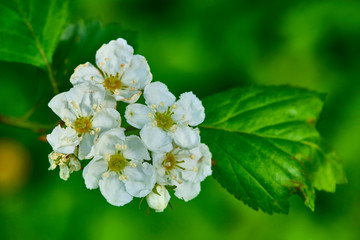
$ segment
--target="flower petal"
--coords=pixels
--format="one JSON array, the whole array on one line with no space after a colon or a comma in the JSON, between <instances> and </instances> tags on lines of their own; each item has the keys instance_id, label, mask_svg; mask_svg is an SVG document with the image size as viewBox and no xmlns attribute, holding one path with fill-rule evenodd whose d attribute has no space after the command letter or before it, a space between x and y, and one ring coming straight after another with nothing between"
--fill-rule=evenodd
<instances>
[{"instance_id":1,"label":"flower petal","mask_svg":"<svg viewBox=\"0 0 360 240\"><path fill-rule=\"evenodd\" d=\"M134 104L130 104L126 107L125 116L126 119L129 124L139 129L143 128L146 124L152 121L151 117L148 116L149 112L151 115L152 111L145 105L136 103Z\"/></svg>"},{"instance_id":2,"label":"flower petal","mask_svg":"<svg viewBox=\"0 0 360 240\"><path fill-rule=\"evenodd\" d=\"M81 169L81 165L80 161L75 157L73 156L69 158L71 159L70 160L68 166L69 164L70 173L74 172L75 171L79 171Z\"/></svg>"},{"instance_id":3,"label":"flower petal","mask_svg":"<svg viewBox=\"0 0 360 240\"><path fill-rule=\"evenodd\" d=\"M102 103L102 107L105 108L116 108L116 99L114 98L115 97L109 94L106 94L103 102Z\"/></svg>"},{"instance_id":4,"label":"flower petal","mask_svg":"<svg viewBox=\"0 0 360 240\"><path fill-rule=\"evenodd\" d=\"M134 55L131 60L131 62L129 66L125 69L125 72L121 79L121 82L125 85L131 87L133 87L138 90L144 89L144 87L150 83L152 79L152 74L150 73L150 69L148 64L146 60L143 56L139 55Z\"/></svg>"},{"instance_id":5,"label":"flower petal","mask_svg":"<svg viewBox=\"0 0 360 240\"><path fill-rule=\"evenodd\" d=\"M140 135L145 144L149 150L156 152L169 152L173 148L172 144L172 140L170 136L164 131L160 128L152 126L152 123L149 123L144 126L140 132Z\"/></svg>"},{"instance_id":6,"label":"flower petal","mask_svg":"<svg viewBox=\"0 0 360 240\"><path fill-rule=\"evenodd\" d=\"M103 77L97 68L94 67L91 63L87 62L85 64L81 64L75 68L74 73L70 76L70 81L74 86L80 84L88 82L95 84L101 84L105 81Z\"/></svg>"},{"instance_id":7,"label":"flower petal","mask_svg":"<svg viewBox=\"0 0 360 240\"><path fill-rule=\"evenodd\" d=\"M76 111L80 116L85 117L89 116L94 110L94 108L93 110L94 105L99 106L103 103L105 96L105 90L93 84L89 83L84 83L75 86L72 88L67 92L66 93L66 97L68 101L68 104L73 107L74 111Z\"/></svg>"},{"instance_id":8,"label":"flower petal","mask_svg":"<svg viewBox=\"0 0 360 240\"><path fill-rule=\"evenodd\" d=\"M145 160L149 160L151 159L148 151L145 145L141 139L137 136L133 135L126 137L126 141L127 149L123 151L124 157L127 159L140 161Z\"/></svg>"},{"instance_id":9,"label":"flower petal","mask_svg":"<svg viewBox=\"0 0 360 240\"><path fill-rule=\"evenodd\" d=\"M90 134L91 133L85 133L82 138L79 145L78 158L82 160L83 159L90 158L93 156L87 156L89 155L94 144L95 136Z\"/></svg>"},{"instance_id":10,"label":"flower petal","mask_svg":"<svg viewBox=\"0 0 360 240\"><path fill-rule=\"evenodd\" d=\"M160 82L153 82L146 86L144 90L144 97L148 106L151 106L153 103L156 107L160 106L160 111L166 111L170 105L171 106L174 103L176 99L174 95L169 91L166 85Z\"/></svg>"},{"instance_id":11,"label":"flower petal","mask_svg":"<svg viewBox=\"0 0 360 240\"><path fill-rule=\"evenodd\" d=\"M186 148L193 148L199 145L200 143L200 136L197 130L187 126L178 126L176 130L173 135L174 141L175 143L181 147Z\"/></svg>"},{"instance_id":12,"label":"flower petal","mask_svg":"<svg viewBox=\"0 0 360 240\"><path fill-rule=\"evenodd\" d=\"M47 139L54 151L65 154L70 154L74 153L75 148L79 143L79 139L75 130L69 127L63 128L59 125L54 128L55 129L51 132L52 133L47 135Z\"/></svg>"},{"instance_id":13,"label":"flower petal","mask_svg":"<svg viewBox=\"0 0 360 240\"><path fill-rule=\"evenodd\" d=\"M177 122L183 122L187 121L188 122L190 126L194 126L198 125L204 121L205 115L204 108L200 100L191 92L187 92L180 95L180 99L175 103L177 107L177 108L173 110L174 114L173 113L172 118Z\"/></svg>"},{"instance_id":14,"label":"flower petal","mask_svg":"<svg viewBox=\"0 0 360 240\"><path fill-rule=\"evenodd\" d=\"M165 185L171 185L172 183L172 181L166 173L167 170L165 168L162 164L163 162L166 158L166 153L154 153L153 151L152 155L153 163L155 169L156 175L156 180L158 184Z\"/></svg>"},{"instance_id":15,"label":"flower petal","mask_svg":"<svg viewBox=\"0 0 360 240\"><path fill-rule=\"evenodd\" d=\"M73 110L72 106L69 106L66 96L67 93L65 92L63 93L61 93L53 97L50 101L48 105L52 110L55 114L56 114L63 120L67 119L72 122L76 120L76 115L74 111Z\"/></svg>"},{"instance_id":16,"label":"flower petal","mask_svg":"<svg viewBox=\"0 0 360 240\"><path fill-rule=\"evenodd\" d=\"M212 161L212 155L207 145L205 144L201 144L200 147L202 155L202 158L198 160L199 165L198 178L201 181L203 181L206 177L211 175L212 173L211 167Z\"/></svg>"},{"instance_id":17,"label":"flower petal","mask_svg":"<svg viewBox=\"0 0 360 240\"><path fill-rule=\"evenodd\" d=\"M113 172L109 172L109 177L100 179L99 183L99 187L102 194L109 203L116 206L122 206L130 202L133 198L130 194L126 191L124 183L120 181L117 174Z\"/></svg>"},{"instance_id":18,"label":"flower petal","mask_svg":"<svg viewBox=\"0 0 360 240\"><path fill-rule=\"evenodd\" d=\"M134 103L138 100L141 95L142 92L138 90L130 90L130 88L126 89L120 89L118 94L116 95L114 94L113 96L115 97L116 101L120 101L128 103Z\"/></svg>"},{"instance_id":19,"label":"flower petal","mask_svg":"<svg viewBox=\"0 0 360 240\"><path fill-rule=\"evenodd\" d=\"M85 181L86 187L89 189L94 189L98 188L98 184L100 179L102 178L102 174L107 171L108 165L108 163L101 157L94 158L94 159L90 161L84 169L83 172L83 177Z\"/></svg>"},{"instance_id":20,"label":"flower petal","mask_svg":"<svg viewBox=\"0 0 360 240\"><path fill-rule=\"evenodd\" d=\"M59 171L60 178L66 181L70 176L70 174L69 167L66 165L62 165L64 166L59 166L60 168L60 173Z\"/></svg>"},{"instance_id":21,"label":"flower petal","mask_svg":"<svg viewBox=\"0 0 360 240\"><path fill-rule=\"evenodd\" d=\"M111 129L115 128L120 127L121 122L121 118L119 113L116 109L110 108L104 108L106 109L101 109L99 112L95 113L92 121L92 125L93 129L95 129L99 128L101 133Z\"/></svg>"},{"instance_id":22,"label":"flower petal","mask_svg":"<svg viewBox=\"0 0 360 240\"><path fill-rule=\"evenodd\" d=\"M193 182L185 181L180 184L178 184L175 190L175 196L186 201L192 200L194 198L199 194L201 189L200 184L200 182Z\"/></svg>"},{"instance_id":23,"label":"flower petal","mask_svg":"<svg viewBox=\"0 0 360 240\"><path fill-rule=\"evenodd\" d=\"M185 160L183 161L185 162L180 165L187 170L182 171L182 178L185 180L192 182L203 181L207 176L211 175L212 171L211 170L211 159L212 157L208 147L204 144L200 144L198 147L188 150L188 154L184 154L183 152L187 150L180 152L179 151L179 155L189 155L187 156L193 155L193 157L192 158L188 157L187 158L179 159L180 160Z\"/></svg>"},{"instance_id":24,"label":"flower petal","mask_svg":"<svg viewBox=\"0 0 360 240\"><path fill-rule=\"evenodd\" d=\"M147 163L143 163L141 164L137 164L136 168L128 167L124 168L124 172L129 178L130 179L125 181L125 186L128 193L135 197L144 197L151 192L155 184L156 180L156 178L154 168L151 164Z\"/></svg>"},{"instance_id":25,"label":"flower petal","mask_svg":"<svg viewBox=\"0 0 360 240\"><path fill-rule=\"evenodd\" d=\"M96 64L101 70L109 75L115 76L118 73L123 72L126 67L130 65L131 59L132 59L134 50L131 46L127 44L126 40L119 38L120 39L110 41L108 44L104 44L96 53Z\"/></svg>"},{"instance_id":26,"label":"flower petal","mask_svg":"<svg viewBox=\"0 0 360 240\"><path fill-rule=\"evenodd\" d=\"M115 153L116 151L116 144L121 144L121 145L125 144L125 139L124 128L115 128L101 134L99 138L94 146L93 153L96 156L105 156L105 154L109 154L111 155Z\"/></svg>"}]
</instances>

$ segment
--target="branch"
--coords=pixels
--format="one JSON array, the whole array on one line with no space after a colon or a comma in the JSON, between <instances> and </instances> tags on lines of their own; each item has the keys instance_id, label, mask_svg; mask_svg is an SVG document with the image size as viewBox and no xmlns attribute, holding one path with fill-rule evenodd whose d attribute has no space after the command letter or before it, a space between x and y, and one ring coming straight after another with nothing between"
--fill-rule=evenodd
<instances>
[{"instance_id":1,"label":"branch","mask_svg":"<svg viewBox=\"0 0 360 240\"><path fill-rule=\"evenodd\" d=\"M0 123L1 123L17 127L31 130L38 133L43 133L50 129L54 128L54 126L58 123L54 124L45 124L29 121L23 118L19 118L6 116L0 115Z\"/></svg>"}]
</instances>

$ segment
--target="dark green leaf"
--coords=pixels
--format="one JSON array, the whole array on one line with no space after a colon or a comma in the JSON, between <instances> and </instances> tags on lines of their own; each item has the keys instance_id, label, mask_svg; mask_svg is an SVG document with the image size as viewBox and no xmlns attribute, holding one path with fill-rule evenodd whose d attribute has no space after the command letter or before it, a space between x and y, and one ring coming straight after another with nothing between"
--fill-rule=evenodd
<instances>
[{"instance_id":1,"label":"dark green leaf","mask_svg":"<svg viewBox=\"0 0 360 240\"><path fill-rule=\"evenodd\" d=\"M334 191L336 183L346 182L341 165L333 153L325 148L315 126L323 106L324 95L301 89L286 87L253 87L244 89L236 88L207 98L203 100L206 111L206 120L200 127L203 141L208 144L212 152L214 161L213 174L220 184L236 197L255 209L261 209L266 212L271 213L276 212L287 213L289 209L289 197L294 194L300 195L304 200L306 205L314 210L315 189L330 191Z\"/></svg>"},{"instance_id":2,"label":"dark green leaf","mask_svg":"<svg viewBox=\"0 0 360 240\"><path fill-rule=\"evenodd\" d=\"M42 1L38 0L10 0L0 2L0 60L30 64L41 68L49 70L53 54L62 34L66 24L68 15L67 0Z\"/></svg>"}]
</instances>

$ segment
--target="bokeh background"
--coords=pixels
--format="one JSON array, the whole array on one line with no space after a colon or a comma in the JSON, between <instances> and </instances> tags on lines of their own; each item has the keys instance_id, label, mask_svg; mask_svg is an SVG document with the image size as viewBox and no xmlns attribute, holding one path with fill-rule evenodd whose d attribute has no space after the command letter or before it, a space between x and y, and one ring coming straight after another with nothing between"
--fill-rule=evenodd
<instances>
[{"instance_id":1,"label":"bokeh background","mask_svg":"<svg viewBox=\"0 0 360 240\"><path fill-rule=\"evenodd\" d=\"M165 82L176 95L185 91L194 91L200 98L236 86L244 86L256 84L289 84L328 93L324 111L318 126L321 133L337 151L343 160L348 178L348 185L339 185L335 194L318 192L316 211L312 212L304 206L299 198L293 197L289 215L268 215L260 211L254 211L228 193L211 177L203 181L201 195L187 203L172 197L173 210L169 208L161 214L147 212L145 203L138 211L139 200L120 208L109 205L98 190L86 190L81 173L73 173L67 183L58 177L58 169L52 172L47 170L49 166L47 155L51 150L48 144L39 140L39 134L32 131L0 124L0 239L285 239L327 239L360 239L360 79L360 2L347 0L305 1L182 0L162 1L138 0L77 0L71 4L71 20L75 22L80 19L99 19L106 23L115 22L135 33L135 51L147 58L155 80ZM46 106L51 92L44 73L26 65L1 62L0 114L11 116L22 116L40 100L40 106L31 119L45 123L56 122L56 117ZM63 83L61 91L68 90L69 84Z\"/></svg>"}]
</instances>

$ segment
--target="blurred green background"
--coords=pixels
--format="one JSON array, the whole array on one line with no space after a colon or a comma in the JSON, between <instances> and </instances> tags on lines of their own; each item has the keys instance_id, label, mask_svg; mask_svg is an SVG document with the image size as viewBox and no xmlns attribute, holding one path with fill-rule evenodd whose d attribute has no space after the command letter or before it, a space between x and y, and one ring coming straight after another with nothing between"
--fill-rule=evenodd
<instances>
[{"instance_id":1,"label":"blurred green background","mask_svg":"<svg viewBox=\"0 0 360 240\"><path fill-rule=\"evenodd\" d=\"M228 193L211 177L202 182L202 191L198 197L187 203L174 197L170 200L175 209L167 208L164 214L147 213L145 204L138 211L139 199L123 207L114 207L107 203L98 190L86 190L81 173L74 173L66 183L58 177L58 169L52 172L46 170L49 166L47 155L51 150L48 144L38 140L40 135L31 131L0 124L0 239L285 239L360 239L360 183L359 179L360 157L360 2L343 0L327 1L283 1L185 0L161 1L139 0L77 0L71 4L71 20L88 19L99 19L106 23L118 22L124 28L135 32L135 52L146 57L150 65L155 81L163 81L176 94L191 90L201 98L232 87L256 84L289 84L329 93L324 111L318 127L322 134L337 151L344 162L349 184L338 186L336 194L318 192L315 213L306 208L298 197L293 197L289 215L268 215L251 209ZM0 113L11 116L22 116L40 100L44 99L32 120L48 123L55 122L57 118L46 106L52 93L44 73L26 65L1 62ZM62 83L61 90L66 91L69 87L69 83Z\"/></svg>"}]
</instances>

